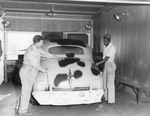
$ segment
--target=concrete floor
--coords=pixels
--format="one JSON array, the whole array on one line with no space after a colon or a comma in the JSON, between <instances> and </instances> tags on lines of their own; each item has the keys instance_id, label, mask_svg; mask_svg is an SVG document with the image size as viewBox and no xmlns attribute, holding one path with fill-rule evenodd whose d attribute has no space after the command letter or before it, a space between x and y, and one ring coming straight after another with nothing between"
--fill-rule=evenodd
<instances>
[{"instance_id":1,"label":"concrete floor","mask_svg":"<svg viewBox=\"0 0 150 116\"><path fill-rule=\"evenodd\" d=\"M98 111L96 109L98 105L98 103L96 104L87 105L73 106L32 106L34 105L30 104L29 108L31 112L32 112L34 116L149 116L150 114L150 102L146 103L142 103L141 105L137 105L136 99L135 96L133 96L127 93L123 93L122 91L116 91L116 103L112 106L107 106ZM14 109L15 103L17 99L20 94L20 86L14 86L11 82L0 85L0 116L15 116ZM5 98L1 98L4 97L1 95L7 95L9 96L4 96Z\"/></svg>"}]
</instances>

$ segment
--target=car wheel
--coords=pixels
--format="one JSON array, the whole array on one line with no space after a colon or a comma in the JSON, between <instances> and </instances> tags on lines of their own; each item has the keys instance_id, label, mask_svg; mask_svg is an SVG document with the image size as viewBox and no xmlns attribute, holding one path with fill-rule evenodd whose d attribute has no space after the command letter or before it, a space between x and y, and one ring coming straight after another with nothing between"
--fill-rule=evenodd
<instances>
[{"instance_id":1,"label":"car wheel","mask_svg":"<svg viewBox=\"0 0 150 116\"><path fill-rule=\"evenodd\" d=\"M40 105L35 98L31 95L30 102L32 105Z\"/></svg>"}]
</instances>

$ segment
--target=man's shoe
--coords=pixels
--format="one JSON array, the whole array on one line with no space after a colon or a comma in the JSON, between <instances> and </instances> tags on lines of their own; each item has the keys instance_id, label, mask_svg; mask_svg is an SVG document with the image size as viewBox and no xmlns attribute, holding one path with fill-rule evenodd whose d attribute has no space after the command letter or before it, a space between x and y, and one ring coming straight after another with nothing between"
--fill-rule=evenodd
<instances>
[{"instance_id":1,"label":"man's shoe","mask_svg":"<svg viewBox=\"0 0 150 116\"><path fill-rule=\"evenodd\" d=\"M104 98L101 99L102 102L107 102L105 103L109 102Z\"/></svg>"},{"instance_id":2,"label":"man's shoe","mask_svg":"<svg viewBox=\"0 0 150 116\"><path fill-rule=\"evenodd\" d=\"M33 116L33 114L29 112L25 112L27 113L19 113L18 112L19 116Z\"/></svg>"},{"instance_id":3,"label":"man's shoe","mask_svg":"<svg viewBox=\"0 0 150 116\"><path fill-rule=\"evenodd\" d=\"M100 103L96 109L98 111L104 108L105 106L106 108L106 105L102 103L101 104Z\"/></svg>"}]
</instances>

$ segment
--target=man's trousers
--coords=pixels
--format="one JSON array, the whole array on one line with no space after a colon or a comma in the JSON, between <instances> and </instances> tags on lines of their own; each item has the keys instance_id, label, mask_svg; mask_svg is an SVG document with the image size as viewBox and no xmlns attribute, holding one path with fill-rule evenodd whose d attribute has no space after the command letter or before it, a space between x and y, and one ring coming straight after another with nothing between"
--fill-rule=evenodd
<instances>
[{"instance_id":1,"label":"man's trousers","mask_svg":"<svg viewBox=\"0 0 150 116\"><path fill-rule=\"evenodd\" d=\"M105 100L109 102L107 103L115 103L115 74L116 66L115 62L106 62L104 67L103 78L104 93Z\"/></svg>"},{"instance_id":2,"label":"man's trousers","mask_svg":"<svg viewBox=\"0 0 150 116\"><path fill-rule=\"evenodd\" d=\"M18 107L18 113L24 113L28 112L29 100L30 100L32 88L35 80L35 76L36 78L38 71L33 68L29 66L23 65L20 71L21 84L22 84L21 92L21 96L19 100L19 102L18 102L16 107Z\"/></svg>"}]
</instances>

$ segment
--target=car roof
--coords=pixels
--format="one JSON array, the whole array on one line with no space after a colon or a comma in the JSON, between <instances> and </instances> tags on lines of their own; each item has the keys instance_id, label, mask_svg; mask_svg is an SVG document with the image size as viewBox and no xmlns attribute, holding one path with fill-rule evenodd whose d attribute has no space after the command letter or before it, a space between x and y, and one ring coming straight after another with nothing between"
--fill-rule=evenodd
<instances>
[{"instance_id":1,"label":"car roof","mask_svg":"<svg viewBox=\"0 0 150 116\"><path fill-rule=\"evenodd\" d=\"M80 40L70 39L51 39L50 42L52 42L62 45L76 45L84 47L88 47L87 46L84 42Z\"/></svg>"}]
</instances>

